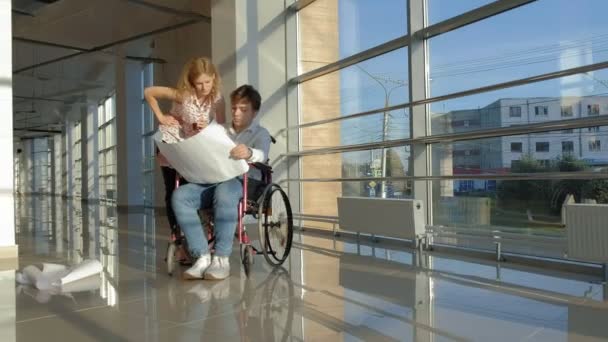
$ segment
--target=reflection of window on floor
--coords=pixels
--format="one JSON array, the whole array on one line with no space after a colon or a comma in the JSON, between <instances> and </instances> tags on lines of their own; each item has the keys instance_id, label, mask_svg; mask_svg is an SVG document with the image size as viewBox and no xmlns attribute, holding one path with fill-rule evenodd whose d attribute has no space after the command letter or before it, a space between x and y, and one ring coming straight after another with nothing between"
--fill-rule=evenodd
<instances>
[{"instance_id":1,"label":"reflection of window on floor","mask_svg":"<svg viewBox=\"0 0 608 342\"><path fill-rule=\"evenodd\" d=\"M596 139L597 140L593 140L589 141L589 151L592 152L597 152L601 151L601 141Z\"/></svg>"},{"instance_id":2,"label":"reflection of window on floor","mask_svg":"<svg viewBox=\"0 0 608 342\"><path fill-rule=\"evenodd\" d=\"M509 108L509 116L512 118L519 118L521 117L521 113L522 111L520 106L512 106L510 107Z\"/></svg>"},{"instance_id":3,"label":"reflection of window on floor","mask_svg":"<svg viewBox=\"0 0 608 342\"><path fill-rule=\"evenodd\" d=\"M572 117L573 115L573 107L570 105L566 105L568 106L561 106L561 116L564 117Z\"/></svg>"},{"instance_id":4,"label":"reflection of window on floor","mask_svg":"<svg viewBox=\"0 0 608 342\"><path fill-rule=\"evenodd\" d=\"M591 104L587 106L587 112L589 116L595 116L600 114L600 108L599 104Z\"/></svg>"},{"instance_id":5,"label":"reflection of window on floor","mask_svg":"<svg viewBox=\"0 0 608 342\"><path fill-rule=\"evenodd\" d=\"M535 106L535 115L538 116L547 116L548 114L548 106Z\"/></svg>"},{"instance_id":6,"label":"reflection of window on floor","mask_svg":"<svg viewBox=\"0 0 608 342\"><path fill-rule=\"evenodd\" d=\"M100 229L99 233L100 245L100 260L105 270L101 273L102 279L100 294L106 301L109 306L115 306L118 301L118 293L114 284L118 284L118 237L116 211L116 207L111 205L99 205L100 215Z\"/></svg>"},{"instance_id":7,"label":"reflection of window on floor","mask_svg":"<svg viewBox=\"0 0 608 342\"><path fill-rule=\"evenodd\" d=\"M549 152L550 146L549 142L536 142L536 152Z\"/></svg>"},{"instance_id":8,"label":"reflection of window on floor","mask_svg":"<svg viewBox=\"0 0 608 342\"><path fill-rule=\"evenodd\" d=\"M523 144L520 142L515 142L511 143L511 152L517 153L521 153L523 149Z\"/></svg>"}]
</instances>

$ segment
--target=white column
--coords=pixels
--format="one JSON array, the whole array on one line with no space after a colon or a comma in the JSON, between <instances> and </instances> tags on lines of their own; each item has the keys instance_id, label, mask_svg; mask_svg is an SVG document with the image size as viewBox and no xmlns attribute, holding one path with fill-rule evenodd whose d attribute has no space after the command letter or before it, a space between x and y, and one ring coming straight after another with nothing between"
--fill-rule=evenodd
<instances>
[{"instance_id":1,"label":"white column","mask_svg":"<svg viewBox=\"0 0 608 342\"><path fill-rule=\"evenodd\" d=\"M2 311L2 315L0 315L0 341L7 342L11 342L16 341L16 303L15 270L4 270L0 272L0 307ZM2 2L6 2L10 5L10 0L0 0L0 6L2 6ZM4 15L3 14L0 10L0 15Z\"/></svg>"},{"instance_id":2,"label":"white column","mask_svg":"<svg viewBox=\"0 0 608 342\"><path fill-rule=\"evenodd\" d=\"M139 63L126 61L119 52L116 59L116 118L117 146L117 181L118 199L117 203L119 207L136 206L143 206L143 200L141 176L142 164L142 148L141 101L141 67Z\"/></svg>"},{"instance_id":3,"label":"white column","mask_svg":"<svg viewBox=\"0 0 608 342\"><path fill-rule=\"evenodd\" d=\"M426 53L425 41L412 35L412 40L409 47L410 93L410 101L417 101L427 98ZM416 144L411 147L412 155L409 175L415 176L427 176L431 173L429 161L432 159L430 148L423 144ZM421 105L413 108L410 114L411 126L411 138L417 138L430 134L430 128L427 105ZM427 211L427 224L432 224L432 200L430 200L432 186L432 182L424 181L413 181L413 196L415 199L422 200ZM425 26L424 0L413 0L409 2L409 32L416 32Z\"/></svg>"},{"instance_id":4,"label":"white column","mask_svg":"<svg viewBox=\"0 0 608 342\"><path fill-rule=\"evenodd\" d=\"M274 135L281 129L287 127L287 94L288 68L286 64L287 39L285 25L288 13L283 1L255 1L238 0L234 1L214 1L212 5L212 49L214 62L218 65L223 79L225 96L229 107L229 93L240 85L249 84L257 88L262 97L262 107L260 111L260 123ZM278 142L271 147L270 156L271 161L281 154L287 152L287 134L276 136ZM286 177L288 167L285 159L280 163L272 165L275 170L274 177L276 181ZM227 109L228 120L231 112Z\"/></svg>"},{"instance_id":5,"label":"white column","mask_svg":"<svg viewBox=\"0 0 608 342\"><path fill-rule=\"evenodd\" d=\"M12 115L13 111L12 84L12 31L11 0L0 0L0 105L6 118L0 128L0 160L5 161L13 161L13 124ZM12 167L5 167L0 169L0 216L3 217L3 223L0 229L0 258L17 258L17 246L15 245L14 204L14 180Z\"/></svg>"}]
</instances>

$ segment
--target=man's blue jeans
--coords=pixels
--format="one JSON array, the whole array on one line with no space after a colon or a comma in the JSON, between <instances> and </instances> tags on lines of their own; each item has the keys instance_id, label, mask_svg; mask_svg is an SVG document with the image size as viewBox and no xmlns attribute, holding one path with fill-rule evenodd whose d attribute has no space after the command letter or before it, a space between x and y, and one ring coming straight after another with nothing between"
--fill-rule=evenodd
<instances>
[{"instance_id":1,"label":"man's blue jeans","mask_svg":"<svg viewBox=\"0 0 608 342\"><path fill-rule=\"evenodd\" d=\"M185 235L191 255L196 258L209 252L207 238L198 214L199 209L214 208L215 256L229 256L232 250L234 235L238 221L238 204L242 196L242 183L236 178L228 181L216 184L205 185L188 183L176 189L172 198L172 204L178 224Z\"/></svg>"}]
</instances>

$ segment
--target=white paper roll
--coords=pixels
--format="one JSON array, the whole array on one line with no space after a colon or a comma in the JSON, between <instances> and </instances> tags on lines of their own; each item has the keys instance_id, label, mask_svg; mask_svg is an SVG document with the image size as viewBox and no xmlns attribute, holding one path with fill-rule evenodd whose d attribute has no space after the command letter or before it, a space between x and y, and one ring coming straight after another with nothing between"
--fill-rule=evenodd
<instances>
[{"instance_id":1,"label":"white paper roll","mask_svg":"<svg viewBox=\"0 0 608 342\"><path fill-rule=\"evenodd\" d=\"M99 274L96 274L91 276L65 284L61 286L61 292L64 293L80 292L87 291L91 291L100 288L101 284L101 278Z\"/></svg>"},{"instance_id":2,"label":"white paper roll","mask_svg":"<svg viewBox=\"0 0 608 342\"><path fill-rule=\"evenodd\" d=\"M39 277L43 274L42 273L38 267L31 265L26 267L19 273L18 272L16 279L19 283L27 285L34 285Z\"/></svg>"},{"instance_id":3,"label":"white paper roll","mask_svg":"<svg viewBox=\"0 0 608 342\"><path fill-rule=\"evenodd\" d=\"M80 280L96 274L98 274L102 271L103 267L101 263L97 260L88 259L84 261L76 266L66 275L59 280L58 285L62 286L68 283Z\"/></svg>"}]
</instances>

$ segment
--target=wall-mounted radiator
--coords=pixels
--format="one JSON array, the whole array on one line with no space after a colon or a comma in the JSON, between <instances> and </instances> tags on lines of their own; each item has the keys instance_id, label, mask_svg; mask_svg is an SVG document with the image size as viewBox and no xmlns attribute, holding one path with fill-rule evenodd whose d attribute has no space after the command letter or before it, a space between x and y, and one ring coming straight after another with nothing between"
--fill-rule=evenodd
<instances>
[{"instance_id":1,"label":"wall-mounted radiator","mask_svg":"<svg viewBox=\"0 0 608 342\"><path fill-rule=\"evenodd\" d=\"M389 237L406 239L415 241L425 234L425 214L421 200L403 199L394 199L351 197L338 197L338 205L339 225L341 230L352 231Z\"/></svg>"},{"instance_id":2,"label":"wall-mounted radiator","mask_svg":"<svg viewBox=\"0 0 608 342\"><path fill-rule=\"evenodd\" d=\"M568 245L568 258L583 261L604 263L608 263L608 205L588 204L569 204L564 206Z\"/></svg>"}]
</instances>

